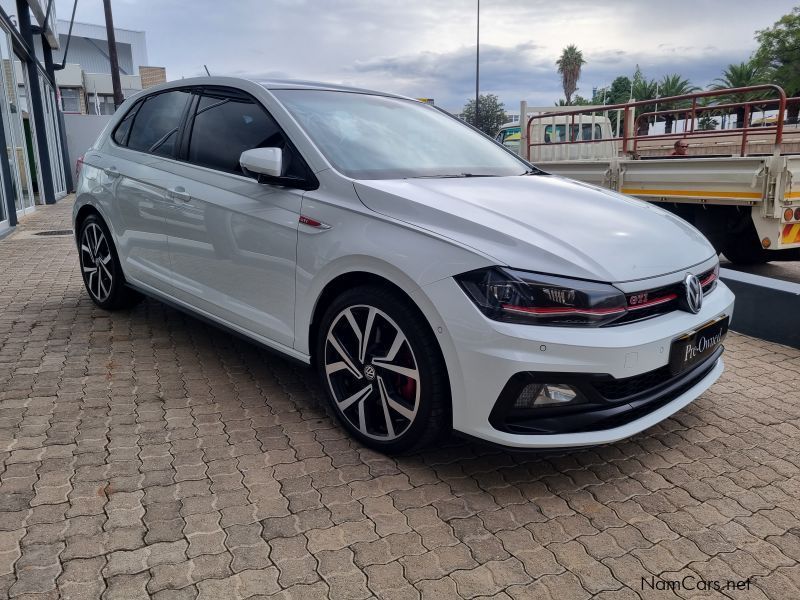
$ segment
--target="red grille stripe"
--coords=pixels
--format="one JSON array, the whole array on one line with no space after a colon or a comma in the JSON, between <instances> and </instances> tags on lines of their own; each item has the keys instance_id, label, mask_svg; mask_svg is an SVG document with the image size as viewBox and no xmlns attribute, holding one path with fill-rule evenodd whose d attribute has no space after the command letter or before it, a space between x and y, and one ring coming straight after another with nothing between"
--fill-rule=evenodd
<instances>
[{"instance_id":1,"label":"red grille stripe","mask_svg":"<svg viewBox=\"0 0 800 600\"><path fill-rule=\"evenodd\" d=\"M519 312L528 314L551 315L600 315L621 314L627 311L625 308L588 309L580 309L565 307L544 307L540 308L534 307L526 307L504 304L501 308L514 312Z\"/></svg>"}]
</instances>

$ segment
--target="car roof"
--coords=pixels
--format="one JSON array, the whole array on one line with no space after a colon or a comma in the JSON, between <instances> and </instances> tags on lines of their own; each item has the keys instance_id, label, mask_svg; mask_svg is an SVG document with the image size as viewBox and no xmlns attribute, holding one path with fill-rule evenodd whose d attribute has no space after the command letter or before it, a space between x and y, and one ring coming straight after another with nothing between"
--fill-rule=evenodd
<instances>
[{"instance_id":1,"label":"car roof","mask_svg":"<svg viewBox=\"0 0 800 600\"><path fill-rule=\"evenodd\" d=\"M270 80L256 80L257 83L270 90L291 89L306 89L336 91L344 91L373 94L391 96L396 96L394 94L356 87L308 80L274 79Z\"/></svg>"},{"instance_id":2,"label":"car roof","mask_svg":"<svg viewBox=\"0 0 800 600\"><path fill-rule=\"evenodd\" d=\"M212 86L216 85L229 86L246 83L258 85L270 91L292 89L315 90L349 92L383 96L404 99L412 99L401 95L362 88L322 82L303 80L279 79L255 79L232 76L208 76L174 80L142 91L150 92L190 86Z\"/></svg>"}]
</instances>

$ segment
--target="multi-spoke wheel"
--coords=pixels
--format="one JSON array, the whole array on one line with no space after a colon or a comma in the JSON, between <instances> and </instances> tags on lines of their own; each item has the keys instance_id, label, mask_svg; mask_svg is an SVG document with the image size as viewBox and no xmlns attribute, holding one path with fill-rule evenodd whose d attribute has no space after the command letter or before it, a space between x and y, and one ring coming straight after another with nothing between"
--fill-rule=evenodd
<instances>
[{"instance_id":1,"label":"multi-spoke wheel","mask_svg":"<svg viewBox=\"0 0 800 600\"><path fill-rule=\"evenodd\" d=\"M417 312L403 302L398 302L388 291L375 287L364 287L349 291L338 298L328 309L321 323L317 357L322 376L335 412L348 429L366 445L389 452L405 450L428 441L444 427L445 407L448 399L446 379L439 349L428 326Z\"/></svg>"},{"instance_id":2,"label":"multi-spoke wheel","mask_svg":"<svg viewBox=\"0 0 800 600\"><path fill-rule=\"evenodd\" d=\"M113 309L131 305L140 299L140 295L126 287L113 242L106 226L97 215L91 214L81 224L77 235L80 266L86 289L94 302L99 306L106 309Z\"/></svg>"},{"instance_id":3,"label":"multi-spoke wheel","mask_svg":"<svg viewBox=\"0 0 800 600\"><path fill-rule=\"evenodd\" d=\"M86 225L83 229L80 242L80 257L82 270L86 281L86 287L90 294L97 302L101 303L107 300L111 291L114 281L111 250L109 242L98 223L93 222Z\"/></svg>"}]
</instances>

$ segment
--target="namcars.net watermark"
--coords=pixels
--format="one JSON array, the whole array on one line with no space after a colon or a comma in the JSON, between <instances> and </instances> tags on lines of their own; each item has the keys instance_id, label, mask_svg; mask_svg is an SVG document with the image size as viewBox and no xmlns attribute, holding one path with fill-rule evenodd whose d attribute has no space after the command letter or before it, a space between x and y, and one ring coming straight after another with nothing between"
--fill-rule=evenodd
<instances>
[{"instance_id":1,"label":"namcars.net watermark","mask_svg":"<svg viewBox=\"0 0 800 600\"><path fill-rule=\"evenodd\" d=\"M693 575L687 575L679 579L664 579L653 576L641 578L641 589L661 591L716 591L720 592L725 591L745 591L750 590L753 582L751 578L740 580L713 580L703 579Z\"/></svg>"}]
</instances>

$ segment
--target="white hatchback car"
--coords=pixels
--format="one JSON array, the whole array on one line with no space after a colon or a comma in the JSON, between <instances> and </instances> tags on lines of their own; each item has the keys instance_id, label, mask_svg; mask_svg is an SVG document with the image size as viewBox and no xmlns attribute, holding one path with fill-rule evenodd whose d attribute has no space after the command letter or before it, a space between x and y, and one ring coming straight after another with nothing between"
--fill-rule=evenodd
<instances>
[{"instance_id":1,"label":"white hatchback car","mask_svg":"<svg viewBox=\"0 0 800 600\"><path fill-rule=\"evenodd\" d=\"M639 432L678 411L712 385L723 371L722 344L733 309L733 295L718 279L718 255L701 234L676 216L644 202L544 173L464 123L429 105L389 94L306 82L256 82L212 76L156 86L127 100L83 159L73 219L84 280L91 299L106 310L127 306L144 294L186 310L316 368L340 422L364 444L385 452L403 451L432 442L449 430L513 447L564 447L611 442Z\"/></svg>"}]
</instances>

